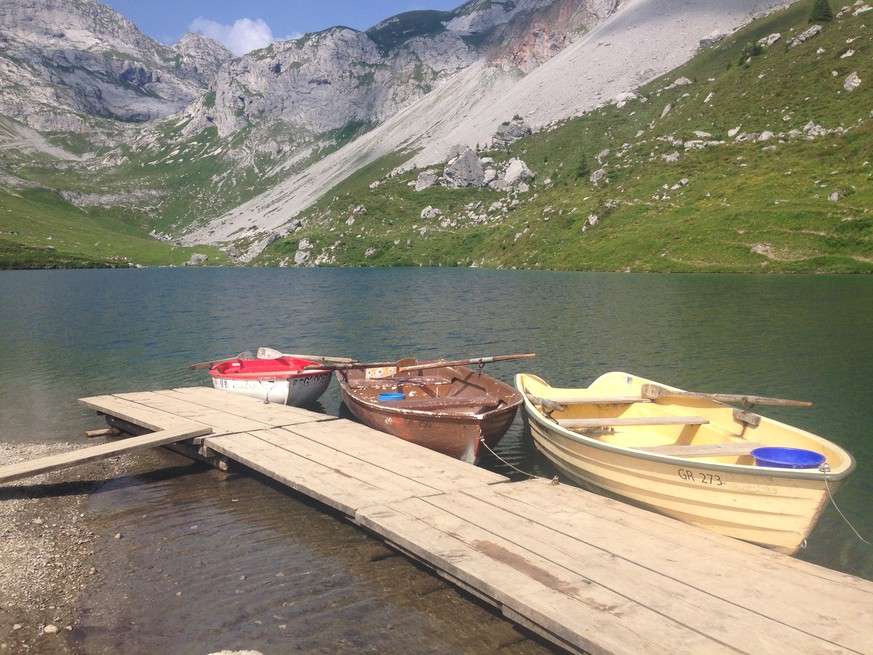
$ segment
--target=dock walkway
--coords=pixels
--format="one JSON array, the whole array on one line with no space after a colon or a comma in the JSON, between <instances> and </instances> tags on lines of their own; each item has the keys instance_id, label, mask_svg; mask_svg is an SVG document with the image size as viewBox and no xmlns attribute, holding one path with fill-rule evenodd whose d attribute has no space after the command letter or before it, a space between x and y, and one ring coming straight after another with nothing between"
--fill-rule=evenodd
<instances>
[{"instance_id":1,"label":"dock walkway","mask_svg":"<svg viewBox=\"0 0 873 655\"><path fill-rule=\"evenodd\" d=\"M737 541L565 485L539 479L515 483L498 474L441 455L352 422L300 409L271 404L207 388L183 389L82 398L82 405L147 430L212 430L209 434L190 439L202 455L238 462L347 515L356 524L463 589L493 605L508 618L573 653L619 654L736 653L762 654L873 653L873 583Z\"/></svg>"}]
</instances>

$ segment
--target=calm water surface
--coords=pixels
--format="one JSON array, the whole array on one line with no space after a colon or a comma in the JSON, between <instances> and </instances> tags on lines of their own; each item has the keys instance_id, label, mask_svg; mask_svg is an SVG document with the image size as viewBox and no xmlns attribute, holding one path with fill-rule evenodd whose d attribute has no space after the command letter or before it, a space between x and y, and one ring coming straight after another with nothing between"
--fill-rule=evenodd
<instances>
[{"instance_id":1,"label":"calm water surface","mask_svg":"<svg viewBox=\"0 0 873 655\"><path fill-rule=\"evenodd\" d=\"M635 275L426 269L147 269L143 270L0 272L0 440L8 442L78 442L84 430L100 427L100 420L75 402L86 395L209 384L205 371L187 371L189 364L268 346L294 352L350 356L365 360L394 360L408 355L457 358L536 351L537 359L489 365L488 372L509 382L521 370L533 371L555 385L583 386L607 370L623 370L688 389L788 397L814 401L812 409L772 408L763 413L822 435L851 450L859 467L836 497L841 510L862 536L873 541L873 333L873 281L872 277ZM90 653L161 651L204 653L225 648L249 648L269 652L545 653L549 651L400 557L389 557L358 530L258 479L218 473L162 451L143 456L141 474L109 482L90 504L124 540L99 540L96 558L107 580L85 598L86 627L78 637ZM861 541L833 508L827 509L800 558L873 580L873 548ZM548 464L534 452L519 417L498 452L521 469L548 475ZM335 383L318 406L333 416L342 411ZM483 465L508 474L507 466L492 459Z\"/></svg>"}]
</instances>

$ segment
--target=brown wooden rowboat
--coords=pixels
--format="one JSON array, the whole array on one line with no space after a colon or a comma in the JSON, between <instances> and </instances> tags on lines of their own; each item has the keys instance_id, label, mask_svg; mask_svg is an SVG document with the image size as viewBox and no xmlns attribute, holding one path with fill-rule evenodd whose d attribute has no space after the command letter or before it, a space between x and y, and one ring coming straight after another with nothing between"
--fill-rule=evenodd
<instances>
[{"instance_id":1,"label":"brown wooden rowboat","mask_svg":"<svg viewBox=\"0 0 873 655\"><path fill-rule=\"evenodd\" d=\"M521 394L511 386L483 373L464 366L444 366L411 371L389 370L387 377L372 377L365 369L353 368L336 371L344 403L357 419L373 428L464 461L475 462L485 449L481 446L480 437L492 449L507 432L523 400ZM404 365L426 364L430 361L404 360Z\"/></svg>"}]
</instances>

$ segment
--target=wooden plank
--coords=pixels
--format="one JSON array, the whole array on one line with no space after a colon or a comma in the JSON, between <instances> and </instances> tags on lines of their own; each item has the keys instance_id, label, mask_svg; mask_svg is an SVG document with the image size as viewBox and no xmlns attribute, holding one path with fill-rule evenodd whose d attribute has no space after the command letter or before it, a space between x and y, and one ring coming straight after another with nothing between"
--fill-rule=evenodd
<instances>
[{"instance_id":1,"label":"wooden plank","mask_svg":"<svg viewBox=\"0 0 873 655\"><path fill-rule=\"evenodd\" d=\"M519 517L600 549L611 559L624 559L683 583L691 595L714 596L783 624L801 629L809 635L840 645L823 652L849 652L873 654L873 643L868 636L873 633L873 583L699 528L567 485L555 485L541 479L467 490L467 494L487 499L498 494L515 506L514 513Z\"/></svg>"},{"instance_id":2,"label":"wooden plank","mask_svg":"<svg viewBox=\"0 0 873 655\"><path fill-rule=\"evenodd\" d=\"M94 461L137 450L162 446L211 433L211 429L207 427L198 427L162 431L136 437L132 437L60 454L0 467L0 483L8 482L81 464Z\"/></svg>"},{"instance_id":3,"label":"wooden plank","mask_svg":"<svg viewBox=\"0 0 873 655\"><path fill-rule=\"evenodd\" d=\"M209 448L249 467L352 517L361 508L394 500L442 493L447 489L509 480L502 476L423 448L358 424L340 419L329 424L317 423L256 431L251 433L205 439L204 444ZM344 438L335 439L337 429L345 433Z\"/></svg>"},{"instance_id":4,"label":"wooden plank","mask_svg":"<svg viewBox=\"0 0 873 655\"><path fill-rule=\"evenodd\" d=\"M760 447L764 444L749 442L731 442L727 443L690 445L678 445L674 444L657 446L638 447L634 449L641 451L661 455L692 458L701 457L735 456L748 455L756 448Z\"/></svg>"},{"instance_id":5,"label":"wooden plank","mask_svg":"<svg viewBox=\"0 0 873 655\"><path fill-rule=\"evenodd\" d=\"M577 652L673 655L677 652L700 652L736 655L736 650L709 638L603 585L595 585L583 575L553 566L536 552L512 550L506 540L483 529L474 522L459 518L433 505L429 499L412 499L359 513L357 521L452 578L488 597L500 608L509 608L561 644ZM450 503L450 497L435 497Z\"/></svg>"},{"instance_id":6,"label":"wooden plank","mask_svg":"<svg viewBox=\"0 0 873 655\"><path fill-rule=\"evenodd\" d=\"M464 488L509 482L505 476L442 454L352 421L341 419L330 423L312 423L290 427L288 430L300 436L330 447L363 461L426 483L430 487L446 492Z\"/></svg>"},{"instance_id":7,"label":"wooden plank","mask_svg":"<svg viewBox=\"0 0 873 655\"><path fill-rule=\"evenodd\" d=\"M139 393L121 394L120 398L136 404L143 408L143 411L156 410L202 424L210 425L217 433L235 433L271 427L270 423L253 418L256 414L256 410L252 410L252 417L245 416L207 407L188 401L179 394L169 394L153 392L143 392ZM250 399L252 408L257 408L262 404L256 399Z\"/></svg>"},{"instance_id":8,"label":"wooden plank","mask_svg":"<svg viewBox=\"0 0 873 655\"><path fill-rule=\"evenodd\" d=\"M330 465L312 460L271 444L250 434L224 436L208 442L210 448L252 469L349 516L353 517L359 507L374 505L401 497L408 497L408 492L398 492L396 483L390 486L382 487L369 481L344 475ZM269 431L256 433L262 436Z\"/></svg>"},{"instance_id":9,"label":"wooden plank","mask_svg":"<svg viewBox=\"0 0 873 655\"><path fill-rule=\"evenodd\" d=\"M710 423L708 419L698 416L641 416L636 417L593 418L575 419L556 419L557 423L562 427L571 429L576 428L610 427L629 426L674 425L701 425Z\"/></svg>"},{"instance_id":10,"label":"wooden plank","mask_svg":"<svg viewBox=\"0 0 873 655\"><path fill-rule=\"evenodd\" d=\"M496 406L500 402L498 398L491 395L484 394L479 396L457 397L408 398L396 400L380 401L387 407L416 410L435 410L459 408L470 408Z\"/></svg>"},{"instance_id":11,"label":"wooden plank","mask_svg":"<svg viewBox=\"0 0 873 655\"><path fill-rule=\"evenodd\" d=\"M153 431L168 429L178 429L202 427L202 423L187 419L166 411L155 409L119 396L111 395L105 395L78 399L80 404L99 413L107 414L131 423Z\"/></svg>"},{"instance_id":12,"label":"wooden plank","mask_svg":"<svg viewBox=\"0 0 873 655\"><path fill-rule=\"evenodd\" d=\"M546 573L533 577L562 591L574 579L584 580L588 592L593 584L605 588L625 598L627 603L636 603L693 632L741 651L794 654L830 651L831 644L811 636L801 627L787 626L735 602L705 592L706 578L695 581L697 591L691 589L685 580L676 580L658 570L624 558L613 557L611 553L588 543L583 539L542 525L514 512L513 507L498 494L472 495L460 493L427 498L427 503L454 517L449 521L442 519L440 525L472 548L481 549L480 543L497 543L496 557L509 562L520 562ZM464 522L474 527L465 529Z\"/></svg>"},{"instance_id":13,"label":"wooden plank","mask_svg":"<svg viewBox=\"0 0 873 655\"><path fill-rule=\"evenodd\" d=\"M227 391L206 387L188 387L156 392L171 397L180 398L190 403L214 410L239 416L253 418L271 427L277 427L313 421L327 421L336 420L336 417L298 407L274 403L265 403L258 399Z\"/></svg>"},{"instance_id":14,"label":"wooden plank","mask_svg":"<svg viewBox=\"0 0 873 655\"><path fill-rule=\"evenodd\" d=\"M445 477L426 470L411 474L407 464L410 451L419 454L420 447L389 437L389 442L396 455L384 461L377 458L362 459L334 447L304 437L288 428L278 428L250 433L243 436L234 435L207 441L209 447L270 477L282 481L298 491L311 496L353 517L358 509L375 504L417 496L421 497L443 493ZM458 462L463 468L471 465Z\"/></svg>"},{"instance_id":15,"label":"wooden plank","mask_svg":"<svg viewBox=\"0 0 873 655\"><path fill-rule=\"evenodd\" d=\"M380 388L395 387L403 385L414 386L443 385L452 383L449 378L438 376L417 376L412 378L403 377L373 378L353 379L349 381L349 386L356 389L365 388Z\"/></svg>"}]
</instances>

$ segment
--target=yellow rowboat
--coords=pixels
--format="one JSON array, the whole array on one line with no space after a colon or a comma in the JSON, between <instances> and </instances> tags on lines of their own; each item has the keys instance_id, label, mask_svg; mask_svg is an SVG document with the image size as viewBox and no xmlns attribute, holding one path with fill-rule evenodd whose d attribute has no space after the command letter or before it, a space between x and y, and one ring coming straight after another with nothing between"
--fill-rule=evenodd
<instances>
[{"instance_id":1,"label":"yellow rowboat","mask_svg":"<svg viewBox=\"0 0 873 655\"><path fill-rule=\"evenodd\" d=\"M831 496L856 466L850 453L821 437L748 411L753 404L809 404L761 397L687 392L621 372L610 372L599 377L587 389L555 388L532 374L517 374L515 384L525 398L525 411L535 446L554 464L558 471L579 485L689 523L791 555L802 547ZM743 402L745 409L735 409L724 402Z\"/></svg>"}]
</instances>

